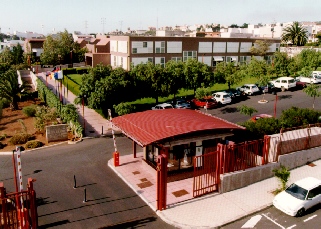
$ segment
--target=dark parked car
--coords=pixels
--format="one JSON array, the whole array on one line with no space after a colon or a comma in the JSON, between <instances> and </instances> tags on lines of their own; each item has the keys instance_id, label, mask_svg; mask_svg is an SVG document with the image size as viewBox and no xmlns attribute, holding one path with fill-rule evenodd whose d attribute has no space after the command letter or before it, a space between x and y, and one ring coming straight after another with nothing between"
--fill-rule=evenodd
<instances>
[{"instance_id":1,"label":"dark parked car","mask_svg":"<svg viewBox=\"0 0 321 229\"><path fill-rule=\"evenodd\" d=\"M181 99L177 99L171 102L171 104L172 104L174 108L181 109L190 109L191 107L191 106L190 102L184 99L180 98Z\"/></svg>"},{"instance_id":2,"label":"dark parked car","mask_svg":"<svg viewBox=\"0 0 321 229\"><path fill-rule=\"evenodd\" d=\"M274 90L274 84L270 82L265 85L258 86L260 85L258 84L256 84L262 93L272 93Z\"/></svg>"},{"instance_id":3,"label":"dark parked car","mask_svg":"<svg viewBox=\"0 0 321 229\"><path fill-rule=\"evenodd\" d=\"M224 91L229 94L232 99L233 100L237 99L244 95L244 93L243 93L239 90L234 89L231 89Z\"/></svg>"}]
</instances>

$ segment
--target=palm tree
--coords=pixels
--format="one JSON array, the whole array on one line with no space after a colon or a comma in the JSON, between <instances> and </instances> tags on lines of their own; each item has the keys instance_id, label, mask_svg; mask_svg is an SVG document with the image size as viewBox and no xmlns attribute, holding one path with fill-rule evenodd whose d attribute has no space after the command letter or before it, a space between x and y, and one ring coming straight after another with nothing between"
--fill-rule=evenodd
<instances>
[{"instance_id":1,"label":"palm tree","mask_svg":"<svg viewBox=\"0 0 321 229\"><path fill-rule=\"evenodd\" d=\"M29 86L23 83L19 84L18 80L18 76L15 70L10 70L2 74L0 74L0 98L10 101L10 107L13 111L14 110L18 109L18 101L20 97L22 92L29 87Z\"/></svg>"},{"instance_id":2,"label":"palm tree","mask_svg":"<svg viewBox=\"0 0 321 229\"><path fill-rule=\"evenodd\" d=\"M306 44L308 40L308 33L306 29L296 21L291 25L283 29L283 33L281 37L281 38L283 42L287 42L289 41L294 45L298 46L302 46Z\"/></svg>"}]
</instances>

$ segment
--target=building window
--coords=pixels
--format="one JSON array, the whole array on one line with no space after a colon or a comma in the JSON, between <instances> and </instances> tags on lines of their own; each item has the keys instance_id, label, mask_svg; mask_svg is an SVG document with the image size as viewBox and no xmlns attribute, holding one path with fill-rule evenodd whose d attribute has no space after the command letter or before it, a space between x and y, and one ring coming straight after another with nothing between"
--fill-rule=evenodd
<instances>
[{"instance_id":1,"label":"building window","mask_svg":"<svg viewBox=\"0 0 321 229\"><path fill-rule=\"evenodd\" d=\"M114 57L114 66L118 65L117 64L117 59L115 55Z\"/></svg>"},{"instance_id":2,"label":"building window","mask_svg":"<svg viewBox=\"0 0 321 229\"><path fill-rule=\"evenodd\" d=\"M122 68L123 64L123 57L121 57L120 61L120 65Z\"/></svg>"},{"instance_id":3,"label":"building window","mask_svg":"<svg viewBox=\"0 0 321 229\"><path fill-rule=\"evenodd\" d=\"M182 61L182 58L180 57L173 57L170 59L176 62Z\"/></svg>"},{"instance_id":4,"label":"building window","mask_svg":"<svg viewBox=\"0 0 321 229\"><path fill-rule=\"evenodd\" d=\"M143 48L147 48L147 42L143 42Z\"/></svg>"},{"instance_id":5,"label":"building window","mask_svg":"<svg viewBox=\"0 0 321 229\"><path fill-rule=\"evenodd\" d=\"M183 51L183 60L184 62L191 58L192 58L196 59L197 55L197 51Z\"/></svg>"},{"instance_id":6,"label":"building window","mask_svg":"<svg viewBox=\"0 0 321 229\"><path fill-rule=\"evenodd\" d=\"M148 61L149 62L153 63L153 58L150 58L149 56Z\"/></svg>"},{"instance_id":7,"label":"building window","mask_svg":"<svg viewBox=\"0 0 321 229\"><path fill-rule=\"evenodd\" d=\"M155 53L165 53L165 42L163 41L159 42L155 42Z\"/></svg>"},{"instance_id":8,"label":"building window","mask_svg":"<svg viewBox=\"0 0 321 229\"><path fill-rule=\"evenodd\" d=\"M137 53L137 48L132 48L132 53L135 54Z\"/></svg>"}]
</instances>

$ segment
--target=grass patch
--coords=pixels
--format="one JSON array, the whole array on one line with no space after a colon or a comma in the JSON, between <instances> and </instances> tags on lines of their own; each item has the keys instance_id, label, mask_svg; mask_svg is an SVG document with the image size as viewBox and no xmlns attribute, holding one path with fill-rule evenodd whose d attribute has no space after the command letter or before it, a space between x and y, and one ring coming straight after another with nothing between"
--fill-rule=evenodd
<instances>
[{"instance_id":1,"label":"grass patch","mask_svg":"<svg viewBox=\"0 0 321 229\"><path fill-rule=\"evenodd\" d=\"M81 84L82 75L78 74L67 74L69 75L64 75L63 82L63 83L74 95L78 96L80 92L79 88Z\"/></svg>"}]
</instances>

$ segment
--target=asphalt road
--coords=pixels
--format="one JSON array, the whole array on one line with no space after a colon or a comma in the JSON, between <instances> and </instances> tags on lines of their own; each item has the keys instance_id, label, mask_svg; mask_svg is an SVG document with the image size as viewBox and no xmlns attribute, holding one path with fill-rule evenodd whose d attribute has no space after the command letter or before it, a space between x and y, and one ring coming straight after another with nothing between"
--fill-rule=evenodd
<instances>
[{"instance_id":1,"label":"asphalt road","mask_svg":"<svg viewBox=\"0 0 321 229\"><path fill-rule=\"evenodd\" d=\"M137 227L144 228L173 228L165 223L140 199L107 165L107 161L112 158L112 154L114 150L113 142L112 138L97 138L95 139L86 139L82 142L74 145L69 145L65 143L60 145L28 152L22 154L22 172L25 183L29 177L36 179L34 187L36 191L38 203L38 212L39 228L133 228ZM0 181L4 182L7 192L14 192L12 157L0 155ZM117 147L121 154L130 154L132 151L132 142L124 137L117 137ZM84 203L84 189L86 189L86 198L87 202ZM76 189L74 189L74 174L76 177Z\"/></svg>"},{"instance_id":2,"label":"asphalt road","mask_svg":"<svg viewBox=\"0 0 321 229\"><path fill-rule=\"evenodd\" d=\"M246 228L251 229L249 228L266 229L264 228L275 229L286 228L290 229L295 228L293 229L300 228L320 228L321 220L321 204L320 204L308 210L304 216L300 217L295 217L289 216L275 208L273 206L237 221L222 227L222 229L237 229Z\"/></svg>"}]
</instances>

